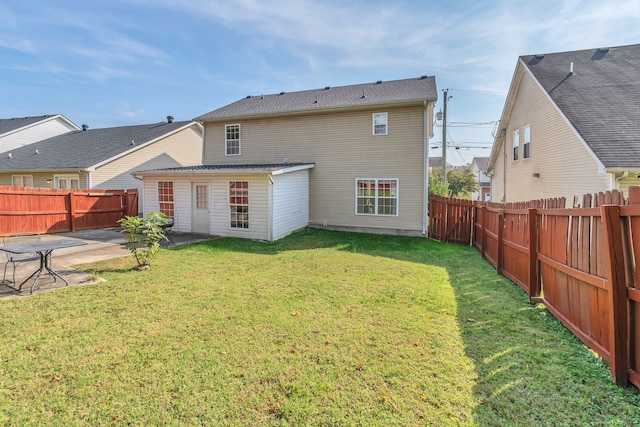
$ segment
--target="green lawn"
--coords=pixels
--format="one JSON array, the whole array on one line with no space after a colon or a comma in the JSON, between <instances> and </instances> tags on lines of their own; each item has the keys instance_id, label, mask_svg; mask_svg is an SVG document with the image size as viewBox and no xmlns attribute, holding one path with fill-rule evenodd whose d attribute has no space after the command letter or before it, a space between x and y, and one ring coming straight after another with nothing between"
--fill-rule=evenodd
<instances>
[{"instance_id":1,"label":"green lawn","mask_svg":"<svg viewBox=\"0 0 640 427\"><path fill-rule=\"evenodd\" d=\"M523 291L495 272L474 249L415 238L305 230L273 244L234 239L221 239L162 251L150 270L134 271L132 257L83 266L107 282L0 302L0 425L230 425L399 426L420 425L535 425L640 425L640 399L633 389L618 389L610 380L607 366L583 346L541 307L530 306Z\"/></svg>"}]
</instances>

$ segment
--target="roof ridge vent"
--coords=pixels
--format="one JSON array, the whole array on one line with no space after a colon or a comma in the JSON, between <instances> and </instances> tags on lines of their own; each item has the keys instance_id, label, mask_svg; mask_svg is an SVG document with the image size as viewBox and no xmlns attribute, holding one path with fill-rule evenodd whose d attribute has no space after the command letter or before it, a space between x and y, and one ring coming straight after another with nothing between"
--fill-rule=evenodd
<instances>
[{"instance_id":1,"label":"roof ridge vent","mask_svg":"<svg viewBox=\"0 0 640 427\"><path fill-rule=\"evenodd\" d=\"M429 76L425 75L423 75L419 77L421 78L419 79L425 79Z\"/></svg>"},{"instance_id":2,"label":"roof ridge vent","mask_svg":"<svg viewBox=\"0 0 640 427\"><path fill-rule=\"evenodd\" d=\"M283 95L287 92L283 91L279 93L279 95Z\"/></svg>"},{"instance_id":3,"label":"roof ridge vent","mask_svg":"<svg viewBox=\"0 0 640 427\"><path fill-rule=\"evenodd\" d=\"M379 81L376 81L377 86L378 85L383 83L383 81L381 80L377 80Z\"/></svg>"},{"instance_id":4,"label":"roof ridge vent","mask_svg":"<svg viewBox=\"0 0 640 427\"><path fill-rule=\"evenodd\" d=\"M331 86L325 86L324 90L327 90L331 88Z\"/></svg>"}]
</instances>

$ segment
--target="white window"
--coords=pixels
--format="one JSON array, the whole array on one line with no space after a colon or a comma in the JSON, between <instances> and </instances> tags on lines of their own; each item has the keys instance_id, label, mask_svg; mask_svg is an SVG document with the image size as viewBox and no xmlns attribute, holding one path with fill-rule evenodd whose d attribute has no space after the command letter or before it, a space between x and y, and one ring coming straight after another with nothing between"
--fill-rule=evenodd
<instances>
[{"instance_id":1,"label":"white window","mask_svg":"<svg viewBox=\"0 0 640 427\"><path fill-rule=\"evenodd\" d=\"M54 175L54 187L61 189L79 189L79 175Z\"/></svg>"},{"instance_id":2,"label":"white window","mask_svg":"<svg viewBox=\"0 0 640 427\"><path fill-rule=\"evenodd\" d=\"M235 124L233 125L225 125L225 155L241 155L240 146L240 124Z\"/></svg>"},{"instance_id":3,"label":"white window","mask_svg":"<svg viewBox=\"0 0 640 427\"><path fill-rule=\"evenodd\" d=\"M526 126L523 130L523 158L525 159L530 158L530 126Z\"/></svg>"},{"instance_id":4,"label":"white window","mask_svg":"<svg viewBox=\"0 0 640 427\"><path fill-rule=\"evenodd\" d=\"M172 181L158 181L158 197L159 211L164 214L168 217L174 217L174 187Z\"/></svg>"},{"instance_id":5,"label":"white window","mask_svg":"<svg viewBox=\"0 0 640 427\"><path fill-rule=\"evenodd\" d=\"M231 181L229 184L229 201L231 217L230 218L230 228L240 228L249 229L249 202L248 181Z\"/></svg>"},{"instance_id":6,"label":"white window","mask_svg":"<svg viewBox=\"0 0 640 427\"><path fill-rule=\"evenodd\" d=\"M519 156L519 130L515 130L517 131L514 131L512 136L513 154L513 161L518 160Z\"/></svg>"},{"instance_id":7,"label":"white window","mask_svg":"<svg viewBox=\"0 0 640 427\"><path fill-rule=\"evenodd\" d=\"M387 135L388 131L388 113L374 113L372 122L373 124L373 135Z\"/></svg>"},{"instance_id":8,"label":"white window","mask_svg":"<svg viewBox=\"0 0 640 427\"><path fill-rule=\"evenodd\" d=\"M356 214L361 215L373 215L398 216L398 179L386 179L371 178L367 179L356 179Z\"/></svg>"},{"instance_id":9,"label":"white window","mask_svg":"<svg viewBox=\"0 0 640 427\"><path fill-rule=\"evenodd\" d=\"M31 175L12 175L12 186L19 187L33 187L33 176Z\"/></svg>"}]
</instances>

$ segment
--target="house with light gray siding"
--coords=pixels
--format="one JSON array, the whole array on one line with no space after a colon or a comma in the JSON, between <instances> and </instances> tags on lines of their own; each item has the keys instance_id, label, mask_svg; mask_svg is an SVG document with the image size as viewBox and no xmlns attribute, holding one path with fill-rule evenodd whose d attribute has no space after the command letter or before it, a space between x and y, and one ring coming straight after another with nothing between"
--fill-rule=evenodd
<instances>
[{"instance_id":1,"label":"house with light gray siding","mask_svg":"<svg viewBox=\"0 0 640 427\"><path fill-rule=\"evenodd\" d=\"M487 167L487 174L491 180L491 200L497 202L511 202L560 197L565 197L570 205L581 200L581 195L619 189L626 193L629 186L640 184L640 44L633 45L521 56L518 60Z\"/></svg>"},{"instance_id":2,"label":"house with light gray siding","mask_svg":"<svg viewBox=\"0 0 640 427\"><path fill-rule=\"evenodd\" d=\"M253 96L249 96L195 118L205 129L202 166L197 168L175 168L160 170L140 170L136 174L144 179L144 211L160 209L174 217L175 229L186 232L201 231L209 234L273 241L306 226L393 234L422 235L426 233L428 141L432 134L433 111L437 96L435 78L430 75L416 78Z\"/></svg>"},{"instance_id":3,"label":"house with light gray siding","mask_svg":"<svg viewBox=\"0 0 640 427\"><path fill-rule=\"evenodd\" d=\"M8 151L39 141L62 134L81 129L61 114L52 115L36 116L18 118L0 119L0 152Z\"/></svg>"},{"instance_id":4,"label":"house with light gray siding","mask_svg":"<svg viewBox=\"0 0 640 427\"><path fill-rule=\"evenodd\" d=\"M91 129L86 126L81 130L72 131L0 153L0 185L27 187L97 189L137 189L142 192L142 181L132 176L131 172L136 170L198 165L202 158L202 148L203 130L201 124L191 121L176 121L169 118L163 122L141 125Z\"/></svg>"}]
</instances>

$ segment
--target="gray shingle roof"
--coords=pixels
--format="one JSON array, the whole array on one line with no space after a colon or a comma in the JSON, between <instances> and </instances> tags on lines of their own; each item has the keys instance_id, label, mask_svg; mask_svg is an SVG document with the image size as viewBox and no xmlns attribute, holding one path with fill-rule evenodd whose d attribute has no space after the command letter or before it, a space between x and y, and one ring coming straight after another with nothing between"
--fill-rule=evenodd
<instances>
[{"instance_id":1,"label":"gray shingle roof","mask_svg":"<svg viewBox=\"0 0 640 427\"><path fill-rule=\"evenodd\" d=\"M193 122L189 121L180 121L171 123L163 122L152 124L119 127L90 129L85 131L74 131L8 151L0 154L0 170L22 170L55 169L86 168L97 164L171 132L179 129Z\"/></svg>"},{"instance_id":2,"label":"gray shingle roof","mask_svg":"<svg viewBox=\"0 0 640 427\"><path fill-rule=\"evenodd\" d=\"M489 162L489 157L474 157L472 160L472 164L474 160L475 161L477 166L478 166L479 170L485 172Z\"/></svg>"},{"instance_id":3,"label":"gray shingle roof","mask_svg":"<svg viewBox=\"0 0 640 427\"><path fill-rule=\"evenodd\" d=\"M293 92L282 92L277 94L249 96L193 119L202 122L246 117L322 111L329 109L366 107L384 104L396 104L437 100L437 91L434 76L424 76L418 78L370 83Z\"/></svg>"},{"instance_id":4,"label":"gray shingle roof","mask_svg":"<svg viewBox=\"0 0 640 427\"><path fill-rule=\"evenodd\" d=\"M47 119L57 115L46 115L42 116L38 116L19 118L0 119L0 135L22 128Z\"/></svg>"},{"instance_id":5,"label":"gray shingle roof","mask_svg":"<svg viewBox=\"0 0 640 427\"><path fill-rule=\"evenodd\" d=\"M606 168L640 168L640 44L603 49L593 49L538 55L528 55L520 58L572 124ZM570 67L573 62L573 74L570 73Z\"/></svg>"}]
</instances>

